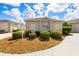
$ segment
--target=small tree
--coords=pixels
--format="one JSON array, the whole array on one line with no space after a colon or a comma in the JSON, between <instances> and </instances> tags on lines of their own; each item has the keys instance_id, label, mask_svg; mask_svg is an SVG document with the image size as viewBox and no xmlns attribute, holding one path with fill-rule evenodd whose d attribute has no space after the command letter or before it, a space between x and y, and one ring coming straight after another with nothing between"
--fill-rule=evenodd
<instances>
[{"instance_id":1,"label":"small tree","mask_svg":"<svg viewBox=\"0 0 79 59\"><path fill-rule=\"evenodd\" d=\"M72 27L69 23L65 22L63 25L63 31L62 31L64 35L67 35L71 32L72 28Z\"/></svg>"}]
</instances>

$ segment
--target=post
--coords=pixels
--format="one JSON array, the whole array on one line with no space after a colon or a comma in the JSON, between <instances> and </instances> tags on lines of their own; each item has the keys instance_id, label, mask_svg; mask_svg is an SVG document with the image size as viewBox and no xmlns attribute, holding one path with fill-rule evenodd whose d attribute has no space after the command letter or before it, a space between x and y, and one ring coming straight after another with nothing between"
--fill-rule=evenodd
<instances>
[{"instance_id":1,"label":"post","mask_svg":"<svg viewBox=\"0 0 79 59\"><path fill-rule=\"evenodd\" d=\"M22 40L23 38L23 26L22 28Z\"/></svg>"}]
</instances>

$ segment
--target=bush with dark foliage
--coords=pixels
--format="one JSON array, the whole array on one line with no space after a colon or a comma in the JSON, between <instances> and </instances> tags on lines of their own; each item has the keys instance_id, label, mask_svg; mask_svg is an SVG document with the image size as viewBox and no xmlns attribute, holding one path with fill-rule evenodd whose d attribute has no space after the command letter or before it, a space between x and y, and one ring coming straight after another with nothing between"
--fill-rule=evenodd
<instances>
[{"instance_id":1,"label":"bush with dark foliage","mask_svg":"<svg viewBox=\"0 0 79 59\"><path fill-rule=\"evenodd\" d=\"M40 40L45 41L45 40L49 40L50 34L48 31L41 31L40 34Z\"/></svg>"},{"instance_id":2,"label":"bush with dark foliage","mask_svg":"<svg viewBox=\"0 0 79 59\"><path fill-rule=\"evenodd\" d=\"M32 32L34 33L30 33L29 35L29 39L33 39L36 38L36 33Z\"/></svg>"},{"instance_id":3,"label":"bush with dark foliage","mask_svg":"<svg viewBox=\"0 0 79 59\"><path fill-rule=\"evenodd\" d=\"M35 31L37 37L41 36L40 35L40 31Z\"/></svg>"},{"instance_id":4,"label":"bush with dark foliage","mask_svg":"<svg viewBox=\"0 0 79 59\"><path fill-rule=\"evenodd\" d=\"M31 30L26 30L25 33L25 37L29 37L29 35L31 32Z\"/></svg>"},{"instance_id":5,"label":"bush with dark foliage","mask_svg":"<svg viewBox=\"0 0 79 59\"><path fill-rule=\"evenodd\" d=\"M22 37L22 33L20 32L13 32L12 34L12 38L15 39L23 38Z\"/></svg>"},{"instance_id":6,"label":"bush with dark foliage","mask_svg":"<svg viewBox=\"0 0 79 59\"><path fill-rule=\"evenodd\" d=\"M63 34L59 31L52 31L51 36L53 38L59 40L57 39L61 39L62 35Z\"/></svg>"}]
</instances>

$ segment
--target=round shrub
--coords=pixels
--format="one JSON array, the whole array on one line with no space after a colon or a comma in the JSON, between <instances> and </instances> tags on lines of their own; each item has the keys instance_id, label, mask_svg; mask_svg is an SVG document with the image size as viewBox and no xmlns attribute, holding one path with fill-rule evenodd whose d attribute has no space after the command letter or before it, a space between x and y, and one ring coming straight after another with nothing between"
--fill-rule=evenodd
<instances>
[{"instance_id":1,"label":"round shrub","mask_svg":"<svg viewBox=\"0 0 79 59\"><path fill-rule=\"evenodd\" d=\"M26 30L25 33L25 37L29 37L29 35L31 32L31 30Z\"/></svg>"},{"instance_id":2,"label":"round shrub","mask_svg":"<svg viewBox=\"0 0 79 59\"><path fill-rule=\"evenodd\" d=\"M36 38L36 33L32 32L34 33L30 33L29 35L29 39L33 39Z\"/></svg>"},{"instance_id":3,"label":"round shrub","mask_svg":"<svg viewBox=\"0 0 79 59\"><path fill-rule=\"evenodd\" d=\"M13 32L12 34L12 38L15 39L23 38L22 37L22 33L20 32Z\"/></svg>"},{"instance_id":4,"label":"round shrub","mask_svg":"<svg viewBox=\"0 0 79 59\"><path fill-rule=\"evenodd\" d=\"M59 31L52 31L51 36L52 38L57 39L61 39L62 33Z\"/></svg>"},{"instance_id":5,"label":"round shrub","mask_svg":"<svg viewBox=\"0 0 79 59\"><path fill-rule=\"evenodd\" d=\"M40 35L40 31L37 31L35 32L37 37L41 36Z\"/></svg>"},{"instance_id":6,"label":"round shrub","mask_svg":"<svg viewBox=\"0 0 79 59\"><path fill-rule=\"evenodd\" d=\"M63 33L64 35L68 35L71 31L72 28L69 26L63 26Z\"/></svg>"},{"instance_id":7,"label":"round shrub","mask_svg":"<svg viewBox=\"0 0 79 59\"><path fill-rule=\"evenodd\" d=\"M40 40L45 41L45 40L49 40L50 33L47 31L41 31L40 34Z\"/></svg>"}]
</instances>

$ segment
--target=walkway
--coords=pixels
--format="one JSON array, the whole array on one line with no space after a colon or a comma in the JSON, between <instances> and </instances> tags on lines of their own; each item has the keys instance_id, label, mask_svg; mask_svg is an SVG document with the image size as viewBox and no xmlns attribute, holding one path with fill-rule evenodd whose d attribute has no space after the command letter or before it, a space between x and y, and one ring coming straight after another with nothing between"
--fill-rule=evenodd
<instances>
[{"instance_id":1,"label":"walkway","mask_svg":"<svg viewBox=\"0 0 79 59\"><path fill-rule=\"evenodd\" d=\"M12 33L3 33L5 34L0 34L0 40L6 38L13 36L12 35Z\"/></svg>"}]
</instances>

